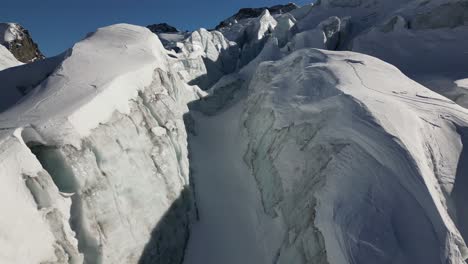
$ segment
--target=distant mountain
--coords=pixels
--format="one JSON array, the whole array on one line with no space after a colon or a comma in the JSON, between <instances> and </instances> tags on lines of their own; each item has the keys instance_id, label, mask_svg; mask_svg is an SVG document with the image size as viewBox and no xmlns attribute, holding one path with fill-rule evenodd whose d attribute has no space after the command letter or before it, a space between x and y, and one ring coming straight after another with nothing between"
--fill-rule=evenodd
<instances>
[{"instance_id":1,"label":"distant mountain","mask_svg":"<svg viewBox=\"0 0 468 264\"><path fill-rule=\"evenodd\" d=\"M271 7L249 8L242 8L235 14L227 19L222 21L219 25L217 25L215 29L219 30L221 28L228 26L234 22L235 21L237 21L248 18L254 18L259 16L266 10L267 10L273 15L286 13L298 8L300 7L293 3L287 3L289 4L281 5L276 5Z\"/></svg>"},{"instance_id":2,"label":"distant mountain","mask_svg":"<svg viewBox=\"0 0 468 264\"><path fill-rule=\"evenodd\" d=\"M175 33L180 32L178 29L166 23L158 23L160 24L156 24L148 25L147 28L149 29L154 33L158 33L156 34L163 33Z\"/></svg>"}]
</instances>

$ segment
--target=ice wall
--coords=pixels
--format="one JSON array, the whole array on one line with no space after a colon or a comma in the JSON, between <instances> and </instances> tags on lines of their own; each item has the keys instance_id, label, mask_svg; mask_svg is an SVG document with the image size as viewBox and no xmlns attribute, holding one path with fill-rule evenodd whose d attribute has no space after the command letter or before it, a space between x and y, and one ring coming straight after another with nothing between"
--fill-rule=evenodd
<instances>
[{"instance_id":1,"label":"ice wall","mask_svg":"<svg viewBox=\"0 0 468 264\"><path fill-rule=\"evenodd\" d=\"M467 112L446 99L409 80L393 67L373 58L351 53L336 53L314 50L300 50L276 62L264 62L258 67L250 83L243 120L248 140L248 148L244 158L256 180L266 214L275 219L281 219L286 234L277 253L277 263L462 263L467 251L463 239L454 224L456 219L451 217L451 179L455 179L461 148L458 134L452 122L467 126Z\"/></svg>"},{"instance_id":2,"label":"ice wall","mask_svg":"<svg viewBox=\"0 0 468 264\"><path fill-rule=\"evenodd\" d=\"M83 258L77 249L77 241L69 224L71 201L68 194L60 192L47 171L42 168L39 162L26 145L21 136L21 128L16 131L2 132L0 143L0 165L2 182L0 186L1 192L0 210L3 212L0 221L2 227L0 231L1 236L0 243L2 250L0 257L1 263L81 263Z\"/></svg>"},{"instance_id":3,"label":"ice wall","mask_svg":"<svg viewBox=\"0 0 468 264\"><path fill-rule=\"evenodd\" d=\"M146 28L120 24L101 29L73 47L57 68L19 103L1 115L2 145L0 156L0 167L5 168L0 174L4 177L1 207L8 213L2 218L2 232L6 235L0 240L3 250L0 259L3 263L181 263L195 213L189 173L186 131L183 119L189 101L198 98L194 88L187 85L168 66L166 52L157 38ZM83 71L83 67L95 67L95 70Z\"/></svg>"}]
</instances>

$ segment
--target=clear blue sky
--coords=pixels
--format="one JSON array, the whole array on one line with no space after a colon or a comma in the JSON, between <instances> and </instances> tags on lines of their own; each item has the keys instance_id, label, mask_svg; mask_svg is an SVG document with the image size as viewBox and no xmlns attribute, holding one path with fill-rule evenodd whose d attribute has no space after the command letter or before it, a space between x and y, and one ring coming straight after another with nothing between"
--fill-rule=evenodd
<instances>
[{"instance_id":1,"label":"clear blue sky","mask_svg":"<svg viewBox=\"0 0 468 264\"><path fill-rule=\"evenodd\" d=\"M202 27L207 28L212 28L225 18L229 17L242 7L256 7L287 3L288 0L164 0L39 0L14 0L10 1L4 0L1 5L0 14L0 22L16 22L21 24L30 31L34 40L38 43L40 48L46 56L52 56L60 53L70 47L77 41L81 39L89 32L95 31L96 28L122 22L146 26L150 24L166 22L181 29L192 30ZM312 2L312 0L297 0L295 4L302 5Z\"/></svg>"}]
</instances>

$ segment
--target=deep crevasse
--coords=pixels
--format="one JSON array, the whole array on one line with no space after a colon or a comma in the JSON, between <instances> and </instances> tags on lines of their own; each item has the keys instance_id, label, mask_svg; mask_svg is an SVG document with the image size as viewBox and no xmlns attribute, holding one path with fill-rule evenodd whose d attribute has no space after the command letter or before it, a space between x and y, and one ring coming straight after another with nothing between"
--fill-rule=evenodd
<instances>
[{"instance_id":1,"label":"deep crevasse","mask_svg":"<svg viewBox=\"0 0 468 264\"><path fill-rule=\"evenodd\" d=\"M243 104L239 104L215 116L206 116L200 113L192 113L196 123L196 136L190 135L191 158L200 221L194 224L186 253L185 264L215 264L219 263L230 264L254 264L271 263L259 233L262 230L276 224L271 220L263 219L260 224L260 218L265 216L261 210L261 203L254 179L242 159L242 142L240 136L240 115ZM268 234L275 237L274 231ZM276 237L279 241L282 237Z\"/></svg>"}]
</instances>

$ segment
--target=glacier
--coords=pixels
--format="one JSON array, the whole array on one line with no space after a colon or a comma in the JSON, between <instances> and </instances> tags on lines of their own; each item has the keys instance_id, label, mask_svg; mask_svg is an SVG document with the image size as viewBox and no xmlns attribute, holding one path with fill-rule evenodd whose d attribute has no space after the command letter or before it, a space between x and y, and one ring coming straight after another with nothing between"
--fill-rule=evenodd
<instances>
[{"instance_id":1,"label":"glacier","mask_svg":"<svg viewBox=\"0 0 468 264\"><path fill-rule=\"evenodd\" d=\"M466 153L468 118L465 97L467 82L464 46L467 17L465 0L399 1L369 0L324 0L300 7L293 4L257 9L242 9L212 30L179 31L165 24L162 31L154 25L147 28L126 24L119 24L97 29L61 55L23 64L7 49L0 45L0 75L2 94L0 101L0 210L6 213L0 219L0 263L155 263L159 264L358 263L464 263L468 257L468 214L466 208Z\"/></svg>"},{"instance_id":2,"label":"glacier","mask_svg":"<svg viewBox=\"0 0 468 264\"><path fill-rule=\"evenodd\" d=\"M127 25L115 25L98 31L77 44L65 54L48 77L23 98L16 98L19 102L1 114L2 148L9 152L2 154L1 164L16 187L5 193L1 209L9 213L7 219L2 218L10 228L1 230L11 239L2 239L1 247L6 248L14 241L30 240L30 243L19 243L0 257L2 263L90 263L136 263L141 258L154 261L170 263L183 257L184 244L188 236L188 226L195 214L192 196L188 188L189 180L186 135L183 115L188 110L185 103L198 97L196 89L187 85L168 69L168 62L161 43L148 29ZM177 219L167 223L167 229L173 224L173 229L152 235L152 231L166 214ZM150 240L158 241L162 236L168 239L167 245L143 250ZM9 200L17 196L22 203L17 210L11 210ZM31 219L17 223L17 219Z\"/></svg>"}]
</instances>

